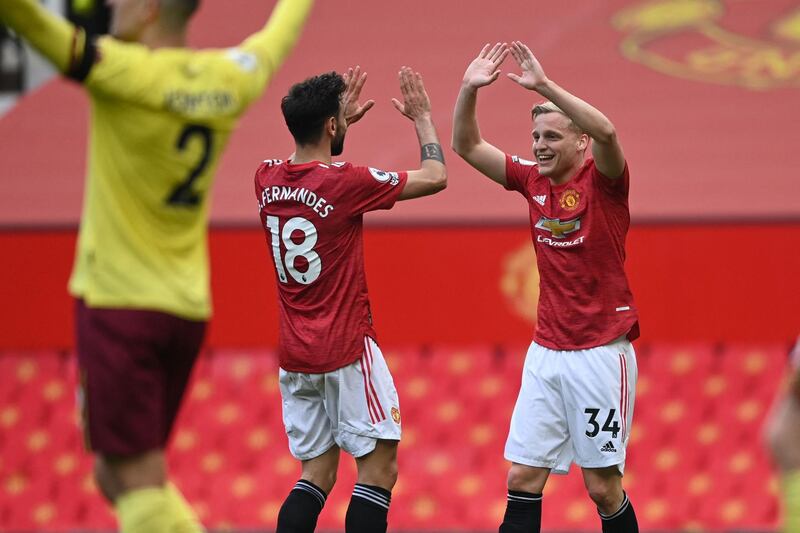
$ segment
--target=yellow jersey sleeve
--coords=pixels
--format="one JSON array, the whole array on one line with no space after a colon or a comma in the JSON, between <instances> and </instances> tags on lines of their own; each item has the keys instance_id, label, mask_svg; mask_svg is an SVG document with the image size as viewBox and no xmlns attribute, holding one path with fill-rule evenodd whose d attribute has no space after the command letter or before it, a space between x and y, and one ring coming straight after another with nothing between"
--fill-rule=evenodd
<instances>
[{"instance_id":1,"label":"yellow jersey sleeve","mask_svg":"<svg viewBox=\"0 0 800 533\"><path fill-rule=\"evenodd\" d=\"M245 53L252 54L257 59L260 71L265 75L257 91L258 93L280 67L297 42L315 1L313 0L279 0L266 24L262 29L245 40L238 48Z\"/></svg>"},{"instance_id":2,"label":"yellow jersey sleeve","mask_svg":"<svg viewBox=\"0 0 800 533\"><path fill-rule=\"evenodd\" d=\"M1 0L0 5L0 21L26 40L61 72L68 75L73 75L80 68L84 69L88 66L80 64L83 57L82 53L86 43L86 36L83 30L76 27L63 18L52 13L43 7L35 0Z\"/></svg>"}]
</instances>

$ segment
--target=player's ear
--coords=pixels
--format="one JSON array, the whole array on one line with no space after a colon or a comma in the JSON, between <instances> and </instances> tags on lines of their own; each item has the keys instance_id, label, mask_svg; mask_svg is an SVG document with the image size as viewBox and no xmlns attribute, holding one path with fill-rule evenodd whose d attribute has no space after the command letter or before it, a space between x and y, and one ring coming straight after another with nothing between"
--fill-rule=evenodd
<instances>
[{"instance_id":1,"label":"player's ear","mask_svg":"<svg viewBox=\"0 0 800 533\"><path fill-rule=\"evenodd\" d=\"M577 147L579 151L583 151L587 148L589 141L589 137L588 135L584 133L579 135L578 140Z\"/></svg>"},{"instance_id":2,"label":"player's ear","mask_svg":"<svg viewBox=\"0 0 800 533\"><path fill-rule=\"evenodd\" d=\"M335 137L338 130L338 124L337 117L331 116L326 120L325 125L325 130L331 137Z\"/></svg>"}]
</instances>

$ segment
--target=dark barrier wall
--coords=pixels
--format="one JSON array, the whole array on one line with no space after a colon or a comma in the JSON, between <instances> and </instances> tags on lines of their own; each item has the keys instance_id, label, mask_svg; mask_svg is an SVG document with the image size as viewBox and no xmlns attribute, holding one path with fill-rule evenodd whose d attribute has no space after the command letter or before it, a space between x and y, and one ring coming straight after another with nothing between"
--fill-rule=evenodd
<instances>
[{"instance_id":1,"label":"dark barrier wall","mask_svg":"<svg viewBox=\"0 0 800 533\"><path fill-rule=\"evenodd\" d=\"M798 300L800 293L800 226L787 224L698 226L689 224L674 226L636 226L629 235L627 264L633 290L641 311L643 340L662 341L722 340L729 341L788 341L800 332ZM369 229L365 233L366 268L379 340L390 344L452 342L528 342L532 333L538 281L527 227L502 228L420 229ZM71 347L72 343L72 303L65 290L76 237L74 231L0 232L0 280L0 349ZM210 238L215 315L209 338L211 346L272 346L277 340L277 311L273 267L260 230L216 229Z\"/></svg>"}]
</instances>

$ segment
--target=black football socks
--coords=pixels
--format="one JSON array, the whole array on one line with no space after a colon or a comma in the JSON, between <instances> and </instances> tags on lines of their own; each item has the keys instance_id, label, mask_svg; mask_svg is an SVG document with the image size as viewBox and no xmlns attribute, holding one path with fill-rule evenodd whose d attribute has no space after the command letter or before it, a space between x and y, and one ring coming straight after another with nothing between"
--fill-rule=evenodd
<instances>
[{"instance_id":1,"label":"black football socks","mask_svg":"<svg viewBox=\"0 0 800 533\"><path fill-rule=\"evenodd\" d=\"M503 522L499 529L499 533L539 533L541 526L542 494L529 493L527 492L509 490L507 504Z\"/></svg>"},{"instance_id":2,"label":"black football socks","mask_svg":"<svg viewBox=\"0 0 800 533\"><path fill-rule=\"evenodd\" d=\"M601 518L602 524L602 529L603 533L638 533L638 522L632 505L626 493L624 493L624 499L619 509L614 513L607 516L598 512Z\"/></svg>"},{"instance_id":3,"label":"black football socks","mask_svg":"<svg viewBox=\"0 0 800 533\"><path fill-rule=\"evenodd\" d=\"M345 533L387 533L387 516L391 500L391 492L380 487L362 484L355 484L345 520Z\"/></svg>"},{"instance_id":4,"label":"black football socks","mask_svg":"<svg viewBox=\"0 0 800 533\"><path fill-rule=\"evenodd\" d=\"M279 512L277 524L276 533L313 533L316 526L318 517L325 503L327 496L324 491L309 481L301 479L296 484L287 497Z\"/></svg>"}]
</instances>

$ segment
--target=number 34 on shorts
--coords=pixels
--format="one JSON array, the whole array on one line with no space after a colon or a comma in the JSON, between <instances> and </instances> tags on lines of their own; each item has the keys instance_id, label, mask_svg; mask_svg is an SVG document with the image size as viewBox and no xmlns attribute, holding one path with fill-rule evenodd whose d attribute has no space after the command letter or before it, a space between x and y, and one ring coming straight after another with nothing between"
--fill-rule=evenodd
<instances>
[{"instance_id":1,"label":"number 34 on shorts","mask_svg":"<svg viewBox=\"0 0 800 533\"><path fill-rule=\"evenodd\" d=\"M621 427L617 419L617 410L613 408L608 410L604 410L597 408L585 408L584 413L589 416L587 423L588 427L585 432L586 436L593 438L597 436L601 431L609 433L612 439L616 439L621 431ZM604 413L608 413L601 428L599 421Z\"/></svg>"}]
</instances>

